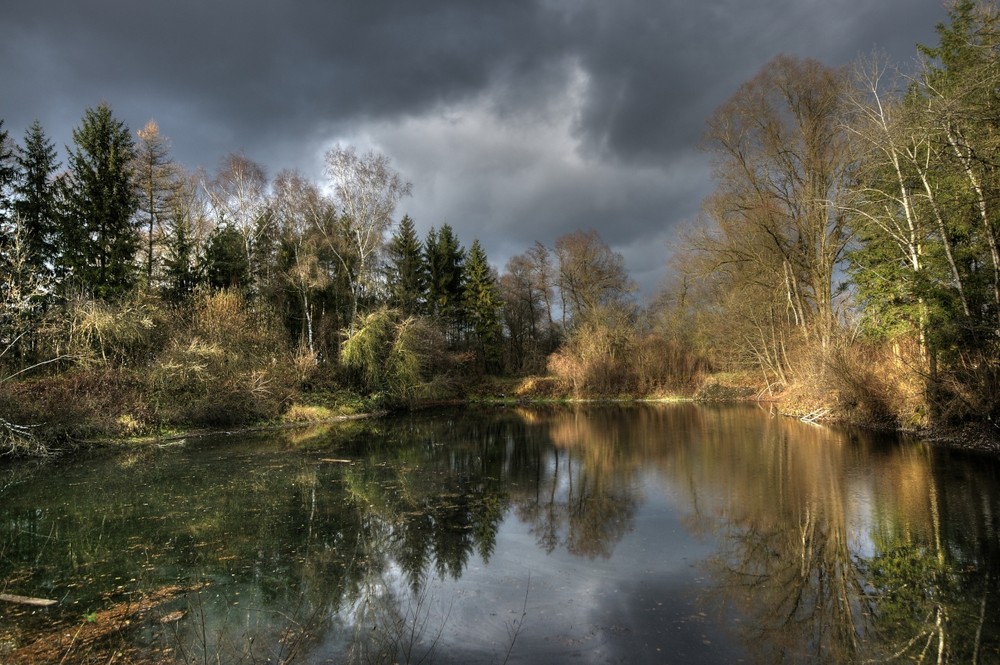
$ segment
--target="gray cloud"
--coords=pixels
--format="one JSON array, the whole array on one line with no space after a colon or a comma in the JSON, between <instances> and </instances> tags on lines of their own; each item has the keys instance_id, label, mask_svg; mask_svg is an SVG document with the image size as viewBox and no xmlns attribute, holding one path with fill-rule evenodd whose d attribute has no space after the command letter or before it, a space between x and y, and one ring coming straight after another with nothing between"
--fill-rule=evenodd
<instances>
[{"instance_id":1,"label":"gray cloud","mask_svg":"<svg viewBox=\"0 0 1000 665\"><path fill-rule=\"evenodd\" d=\"M0 59L5 84L0 116L16 139L36 117L61 149L86 108L105 100L135 130L154 117L173 142L175 156L189 167L215 168L225 153L242 150L273 173L290 166L321 179L321 153L338 140L384 150L415 187L400 211L414 215L420 229L451 223L466 244L479 237L497 267L536 240L547 242L575 228L595 228L625 259L647 294L655 289L672 229L694 216L711 185L706 160L697 150L706 117L742 83L779 52L814 57L836 66L880 46L899 63L915 58L914 42L935 43L934 24L946 18L939 0L784 0L689 2L670 0L574 1L544 0L474 3L457 0L330 2L324 0L140 3L117 0L36 2L13 0L5 5Z\"/></svg>"}]
</instances>

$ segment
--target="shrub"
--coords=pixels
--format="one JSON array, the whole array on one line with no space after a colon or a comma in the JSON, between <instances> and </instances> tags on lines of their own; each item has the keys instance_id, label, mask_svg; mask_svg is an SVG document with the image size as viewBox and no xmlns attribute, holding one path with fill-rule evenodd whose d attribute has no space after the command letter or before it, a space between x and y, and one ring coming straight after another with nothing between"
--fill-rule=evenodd
<instances>
[{"instance_id":1,"label":"shrub","mask_svg":"<svg viewBox=\"0 0 1000 665\"><path fill-rule=\"evenodd\" d=\"M269 310L249 308L238 291L222 291L202 296L197 302L189 325L179 331L156 361L150 374L151 388L164 421L217 426L232 426L277 416L295 388L295 370L284 343L278 319Z\"/></svg>"},{"instance_id":2,"label":"shrub","mask_svg":"<svg viewBox=\"0 0 1000 665\"><path fill-rule=\"evenodd\" d=\"M49 354L53 357L65 354L74 358L77 364L92 366L96 364L115 365L145 366L170 336L174 315L157 299L151 296L137 295L118 302L86 299L78 299L70 303L66 309L53 315L43 328L43 343L52 348Z\"/></svg>"}]
</instances>

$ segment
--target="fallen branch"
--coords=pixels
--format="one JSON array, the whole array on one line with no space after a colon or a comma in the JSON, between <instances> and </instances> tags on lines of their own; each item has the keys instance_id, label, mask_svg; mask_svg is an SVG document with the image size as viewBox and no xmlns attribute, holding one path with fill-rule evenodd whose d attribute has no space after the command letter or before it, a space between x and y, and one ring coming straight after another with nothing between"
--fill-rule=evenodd
<instances>
[{"instance_id":1,"label":"fallen branch","mask_svg":"<svg viewBox=\"0 0 1000 665\"><path fill-rule=\"evenodd\" d=\"M807 423L816 423L820 419L824 417L830 413L832 409L825 407L815 410L801 417L800 420Z\"/></svg>"},{"instance_id":2,"label":"fallen branch","mask_svg":"<svg viewBox=\"0 0 1000 665\"><path fill-rule=\"evenodd\" d=\"M57 600L22 596L18 595L0 593L0 601L39 607L46 607L51 606L57 603Z\"/></svg>"}]
</instances>

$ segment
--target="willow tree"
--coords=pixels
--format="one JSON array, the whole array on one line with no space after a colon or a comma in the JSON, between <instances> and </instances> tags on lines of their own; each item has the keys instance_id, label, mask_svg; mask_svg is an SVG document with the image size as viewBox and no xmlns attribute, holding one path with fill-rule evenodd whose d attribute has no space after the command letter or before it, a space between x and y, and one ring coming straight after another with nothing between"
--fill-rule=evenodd
<instances>
[{"instance_id":1,"label":"willow tree","mask_svg":"<svg viewBox=\"0 0 1000 665\"><path fill-rule=\"evenodd\" d=\"M829 344L838 319L836 279L850 235L844 195L854 161L851 138L844 129L847 112L844 93L849 81L845 71L828 67L814 60L780 56L770 62L715 112L708 122L707 145L715 159L715 190L705 207L711 224L697 244L707 270L727 266L738 280L729 285L729 292L744 291L745 299L765 298L761 305L774 313L766 325L797 330L825 350Z\"/></svg>"}]
</instances>

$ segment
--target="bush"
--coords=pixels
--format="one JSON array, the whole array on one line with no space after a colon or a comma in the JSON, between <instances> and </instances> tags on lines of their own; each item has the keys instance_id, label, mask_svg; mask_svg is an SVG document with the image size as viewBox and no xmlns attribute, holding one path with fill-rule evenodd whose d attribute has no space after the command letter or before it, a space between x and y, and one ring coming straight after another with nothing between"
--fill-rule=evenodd
<instances>
[{"instance_id":1,"label":"bush","mask_svg":"<svg viewBox=\"0 0 1000 665\"><path fill-rule=\"evenodd\" d=\"M137 295L118 302L84 299L75 300L64 310L53 314L42 328L42 343L47 346L51 357L66 355L72 357L78 365L146 366L155 354L161 349L172 332L174 316L158 299L150 296Z\"/></svg>"},{"instance_id":2,"label":"bush","mask_svg":"<svg viewBox=\"0 0 1000 665\"><path fill-rule=\"evenodd\" d=\"M609 308L581 322L573 332L562 349L550 355L547 370L568 390L575 396L602 395L614 395L635 388L629 359L634 345L634 327L623 313Z\"/></svg>"},{"instance_id":3,"label":"bush","mask_svg":"<svg viewBox=\"0 0 1000 665\"><path fill-rule=\"evenodd\" d=\"M91 438L124 437L142 433L155 418L150 404L146 397L142 380L133 372L103 367L90 368L77 368L58 375L19 381L9 384L1 400L0 418L25 427L31 434L31 443L45 449L67 448L73 447L83 440Z\"/></svg>"},{"instance_id":4,"label":"bush","mask_svg":"<svg viewBox=\"0 0 1000 665\"><path fill-rule=\"evenodd\" d=\"M155 362L149 377L160 416L167 422L216 426L231 426L276 417L295 389L295 365L286 350L279 322L269 311L249 308L238 291L222 291L201 297L196 304L190 324L179 331Z\"/></svg>"},{"instance_id":5,"label":"bush","mask_svg":"<svg viewBox=\"0 0 1000 665\"><path fill-rule=\"evenodd\" d=\"M708 362L676 342L657 335L648 335L636 342L632 357L633 373L637 391L646 395L660 393L670 394L693 395L704 380L705 375L710 372L711 368Z\"/></svg>"}]
</instances>

